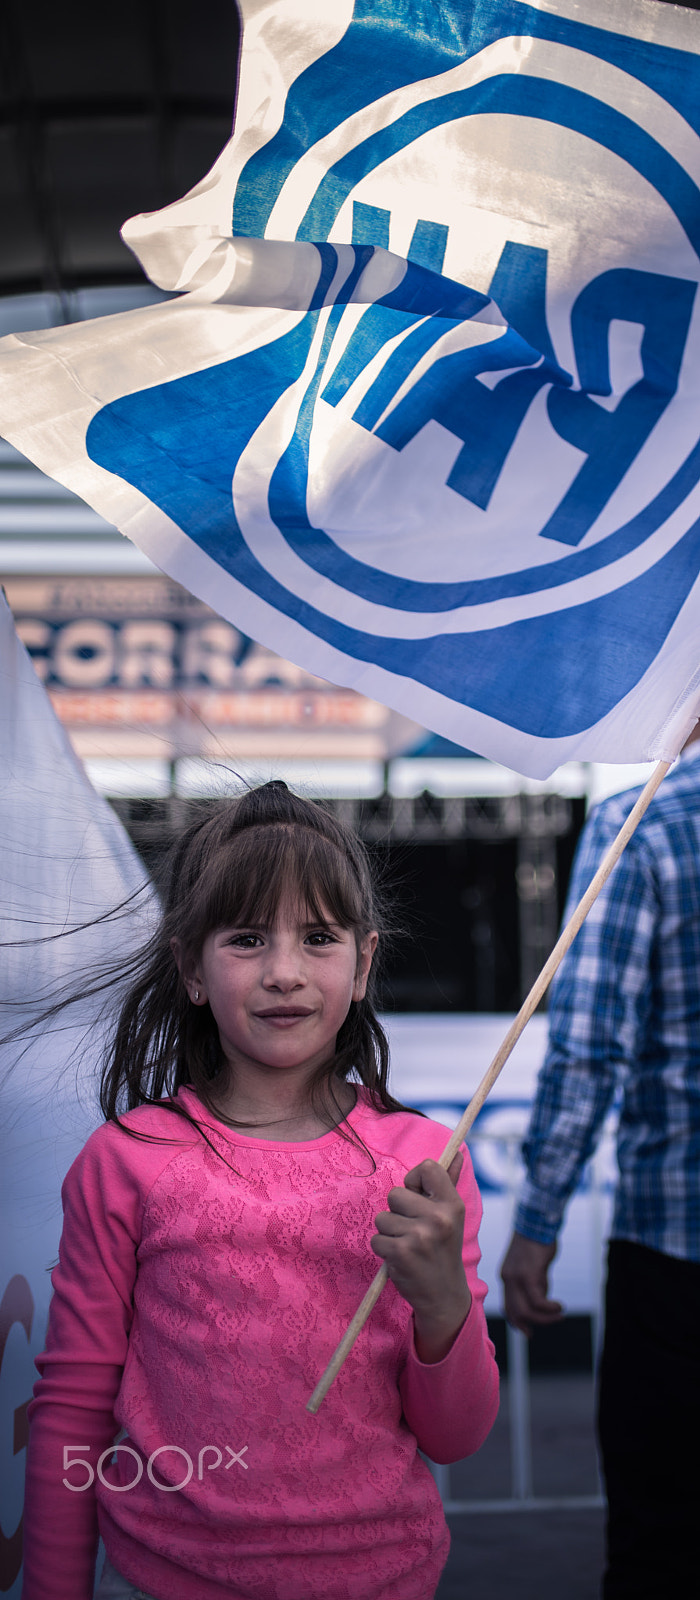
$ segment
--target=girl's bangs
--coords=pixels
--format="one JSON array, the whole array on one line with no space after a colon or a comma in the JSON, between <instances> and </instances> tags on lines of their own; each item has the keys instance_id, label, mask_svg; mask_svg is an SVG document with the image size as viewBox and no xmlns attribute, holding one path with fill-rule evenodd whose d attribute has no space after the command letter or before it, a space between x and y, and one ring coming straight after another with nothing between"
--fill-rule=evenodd
<instances>
[{"instance_id":1,"label":"girl's bangs","mask_svg":"<svg viewBox=\"0 0 700 1600\"><path fill-rule=\"evenodd\" d=\"M193 942L202 943L209 933L226 926L270 926L275 920L281 903L286 899L309 911L312 921L332 921L344 927L368 930L371 925L371 892L360 881L344 853L329 839L317 831L291 822L250 827L235 834L207 865L194 890Z\"/></svg>"}]
</instances>

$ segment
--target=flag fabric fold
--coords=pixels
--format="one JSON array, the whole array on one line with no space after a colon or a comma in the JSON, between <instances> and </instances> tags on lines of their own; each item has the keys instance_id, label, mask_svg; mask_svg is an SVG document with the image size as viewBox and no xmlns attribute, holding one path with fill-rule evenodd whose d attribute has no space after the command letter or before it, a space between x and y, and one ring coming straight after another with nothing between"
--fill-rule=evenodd
<instances>
[{"instance_id":1,"label":"flag fabric fold","mask_svg":"<svg viewBox=\"0 0 700 1600\"><path fill-rule=\"evenodd\" d=\"M114 318L0 340L0 427L17 447L119 526L155 563L247 633L319 675L369 694L451 739L537 777L569 758L623 761L675 756L700 699L700 389L697 375L700 334L700 18L678 7L603 0L478 1L350 0L246 0L235 132L212 171L182 202L125 224L124 236L153 280L179 297Z\"/></svg>"}]
</instances>

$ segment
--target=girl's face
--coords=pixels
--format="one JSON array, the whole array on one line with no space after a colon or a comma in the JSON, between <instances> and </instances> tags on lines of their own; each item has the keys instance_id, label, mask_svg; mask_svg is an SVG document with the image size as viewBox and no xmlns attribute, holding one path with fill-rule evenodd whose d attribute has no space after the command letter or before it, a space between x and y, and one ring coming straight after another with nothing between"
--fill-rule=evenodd
<instances>
[{"instance_id":1,"label":"girl's face","mask_svg":"<svg viewBox=\"0 0 700 1600\"><path fill-rule=\"evenodd\" d=\"M253 1064L269 1070L311 1072L333 1053L336 1037L353 1001L363 998L378 935L373 931L361 941L359 956L355 933L330 921L313 922L309 911L288 901L281 903L274 924L268 927L226 927L208 935L192 976L184 977L193 1004L209 1003L217 1025L224 1054L231 1067Z\"/></svg>"}]
</instances>

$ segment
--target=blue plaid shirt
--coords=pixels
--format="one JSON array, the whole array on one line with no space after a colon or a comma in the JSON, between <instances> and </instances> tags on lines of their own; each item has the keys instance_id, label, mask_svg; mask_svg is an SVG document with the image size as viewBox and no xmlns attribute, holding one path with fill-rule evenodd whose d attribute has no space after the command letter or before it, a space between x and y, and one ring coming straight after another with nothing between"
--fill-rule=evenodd
<instances>
[{"instance_id":1,"label":"blue plaid shirt","mask_svg":"<svg viewBox=\"0 0 700 1600\"><path fill-rule=\"evenodd\" d=\"M619 1177L612 1234L674 1256L700 1262L700 741L694 743L666 778L586 920L551 987L549 1043L524 1147L527 1177L515 1219L516 1231L546 1244L558 1234L565 1206L594 1147L618 1085L621 1091L618 1150ZM641 790L635 789L607 799L592 812L578 844L566 915L573 910Z\"/></svg>"}]
</instances>

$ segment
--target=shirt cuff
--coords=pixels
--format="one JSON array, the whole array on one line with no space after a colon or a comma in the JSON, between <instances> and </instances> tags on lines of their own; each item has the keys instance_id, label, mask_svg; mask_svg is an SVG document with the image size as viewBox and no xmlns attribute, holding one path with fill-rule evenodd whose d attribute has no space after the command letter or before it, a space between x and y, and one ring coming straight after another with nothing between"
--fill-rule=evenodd
<instances>
[{"instance_id":1,"label":"shirt cuff","mask_svg":"<svg viewBox=\"0 0 700 1600\"><path fill-rule=\"evenodd\" d=\"M409 1359L414 1360L419 1367L428 1371L442 1368L452 1355L458 1345L467 1341L471 1335L466 1332L470 1322L474 1323L478 1318L472 1316L474 1309L474 1301L473 1296L470 1306L463 1323L454 1337L449 1349L443 1357L437 1362L424 1362L418 1354L416 1346L415 1333L415 1318L411 1317L411 1338L409 1350Z\"/></svg>"},{"instance_id":2,"label":"shirt cuff","mask_svg":"<svg viewBox=\"0 0 700 1600\"><path fill-rule=\"evenodd\" d=\"M562 1224L565 1201L560 1201L547 1190L541 1190L531 1182L525 1182L515 1213L513 1225L516 1232L539 1243L546 1244L554 1244Z\"/></svg>"}]
</instances>

